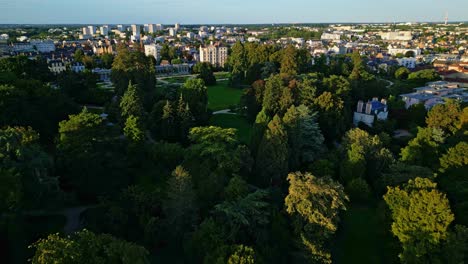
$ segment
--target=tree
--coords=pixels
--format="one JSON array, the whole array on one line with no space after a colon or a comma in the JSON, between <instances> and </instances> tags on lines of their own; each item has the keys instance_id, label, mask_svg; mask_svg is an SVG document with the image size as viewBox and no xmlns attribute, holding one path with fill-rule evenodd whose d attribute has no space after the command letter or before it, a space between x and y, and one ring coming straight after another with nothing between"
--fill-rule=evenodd
<instances>
[{"instance_id":1,"label":"tree","mask_svg":"<svg viewBox=\"0 0 468 264\"><path fill-rule=\"evenodd\" d=\"M99 194L103 194L117 191L128 183L128 177L126 174L126 160L122 155L122 144L116 135L112 135L99 115L88 112L86 108L83 108L82 112L76 115L70 115L68 120L65 120L59 123L59 137L57 145L57 175L61 175L61 184L67 189L71 189L77 192L81 199L93 199Z\"/></svg>"},{"instance_id":2,"label":"tree","mask_svg":"<svg viewBox=\"0 0 468 264\"><path fill-rule=\"evenodd\" d=\"M256 259L255 255L255 251L250 247L242 245L237 245L233 247L233 252L229 257L227 263L230 264L254 264L256 263L255 259Z\"/></svg>"},{"instance_id":3,"label":"tree","mask_svg":"<svg viewBox=\"0 0 468 264\"><path fill-rule=\"evenodd\" d=\"M331 142L341 135L345 130L344 118L343 114L344 108L344 103L342 99L335 95L329 92L323 92L322 94L315 98L314 102L313 109L318 112L318 119L319 125L327 142Z\"/></svg>"},{"instance_id":4,"label":"tree","mask_svg":"<svg viewBox=\"0 0 468 264\"><path fill-rule=\"evenodd\" d=\"M280 117L276 115L269 123L259 147L256 160L256 173L257 181L261 186L278 185L282 182L288 171L288 136Z\"/></svg>"},{"instance_id":5,"label":"tree","mask_svg":"<svg viewBox=\"0 0 468 264\"><path fill-rule=\"evenodd\" d=\"M215 206L215 213L219 215L222 223L227 227L227 235L228 240L236 241L236 238L245 237L252 237L261 228L269 223L269 204L265 201L270 194L264 190L258 190L254 192L233 201L225 201L222 203Z\"/></svg>"},{"instance_id":6,"label":"tree","mask_svg":"<svg viewBox=\"0 0 468 264\"><path fill-rule=\"evenodd\" d=\"M188 104L190 110L194 117L197 124L203 124L207 122L209 117L207 110L208 99L207 88L204 83L204 81L200 79L188 79L182 87L181 93L184 99Z\"/></svg>"},{"instance_id":7,"label":"tree","mask_svg":"<svg viewBox=\"0 0 468 264\"><path fill-rule=\"evenodd\" d=\"M385 148L379 136L371 136L366 131L356 128L348 131L343 138L342 145L345 157L341 167L341 177L347 181L349 181L355 178L360 178L364 177L371 183L373 183L379 179L380 175L394 160L393 156L389 150Z\"/></svg>"},{"instance_id":8,"label":"tree","mask_svg":"<svg viewBox=\"0 0 468 264\"><path fill-rule=\"evenodd\" d=\"M409 74L408 79L409 80L415 80L427 82L439 80L440 78L439 74L434 70L432 69L425 69L427 70L422 70L415 72Z\"/></svg>"},{"instance_id":9,"label":"tree","mask_svg":"<svg viewBox=\"0 0 468 264\"><path fill-rule=\"evenodd\" d=\"M172 236L178 239L186 232L192 229L197 219L196 212L197 208L195 204L195 199L196 199L190 174L181 166L177 166L168 182L167 199L164 205L164 211L166 215L167 227L170 227Z\"/></svg>"},{"instance_id":10,"label":"tree","mask_svg":"<svg viewBox=\"0 0 468 264\"><path fill-rule=\"evenodd\" d=\"M441 129L435 128L418 128L418 132L416 138L412 139L405 148L402 149L400 154L401 156L401 160L408 163L420 166L423 166L431 168L436 168L438 165L438 159L440 150L440 146L444 143L446 138L445 133ZM427 155L427 153L431 153L431 155Z\"/></svg>"},{"instance_id":11,"label":"tree","mask_svg":"<svg viewBox=\"0 0 468 264\"><path fill-rule=\"evenodd\" d=\"M131 116L137 117L140 118L144 118L145 114L145 110L144 110L141 98L141 96L138 89L136 85L134 85L130 82L128 85L127 91L124 94L120 102L121 116L124 120Z\"/></svg>"},{"instance_id":12,"label":"tree","mask_svg":"<svg viewBox=\"0 0 468 264\"><path fill-rule=\"evenodd\" d=\"M124 241L106 234L97 235L87 230L83 230L72 235L74 236L62 237L58 234L52 234L44 239L40 239L30 246L36 250L34 255L31 260L32 264L64 263L77 264L84 263L114 263L131 264L129 263L142 264L149 263L148 256L148 251L142 247L130 242Z\"/></svg>"},{"instance_id":13,"label":"tree","mask_svg":"<svg viewBox=\"0 0 468 264\"><path fill-rule=\"evenodd\" d=\"M59 188L57 178L51 177L50 172L52 168L51 158L42 149L38 143L39 136L35 131L30 128L16 127L6 127L0 130L0 174L1 182L0 193L2 200L0 203L0 209L5 210L15 210L25 208L37 207L43 203L54 205L60 197L61 192Z\"/></svg>"},{"instance_id":14,"label":"tree","mask_svg":"<svg viewBox=\"0 0 468 264\"><path fill-rule=\"evenodd\" d=\"M288 194L285 199L286 212L290 215L294 231L305 250L306 257L320 263L331 263L330 255L324 247L326 242L331 238L338 228L339 214L341 210L346 210L345 204L348 199L344 191L343 186L327 177L323 178L317 178L309 173L303 173L297 172L288 174L289 187Z\"/></svg>"},{"instance_id":15,"label":"tree","mask_svg":"<svg viewBox=\"0 0 468 264\"><path fill-rule=\"evenodd\" d=\"M284 49L282 57L281 62L280 74L285 77L292 77L297 75L299 71L299 67L297 62L296 59L296 54L297 52L295 47L291 45L289 45Z\"/></svg>"},{"instance_id":16,"label":"tree","mask_svg":"<svg viewBox=\"0 0 468 264\"><path fill-rule=\"evenodd\" d=\"M411 57L415 57L415 55L414 51L409 51L405 52L405 57L410 58Z\"/></svg>"},{"instance_id":17,"label":"tree","mask_svg":"<svg viewBox=\"0 0 468 264\"><path fill-rule=\"evenodd\" d=\"M257 155L259 146L260 146L262 140L265 133L265 129L267 128L268 124L271 120L271 119L266 113L263 109L257 114L257 116L255 122L253 125L253 131L251 136L250 147L251 153L255 156Z\"/></svg>"},{"instance_id":18,"label":"tree","mask_svg":"<svg viewBox=\"0 0 468 264\"><path fill-rule=\"evenodd\" d=\"M395 72L395 78L398 79L407 79L410 73L410 71L405 67L402 67L398 68Z\"/></svg>"},{"instance_id":19,"label":"tree","mask_svg":"<svg viewBox=\"0 0 468 264\"><path fill-rule=\"evenodd\" d=\"M283 81L280 75L276 75L268 79L265 85L265 89L262 106L265 111L269 116L273 116L280 111L280 100L284 88Z\"/></svg>"},{"instance_id":20,"label":"tree","mask_svg":"<svg viewBox=\"0 0 468 264\"><path fill-rule=\"evenodd\" d=\"M397 187L389 187L384 199L392 213L392 233L398 238L402 245L404 251L399 255L403 263L426 263L431 260L435 250L447 239L449 226L454 219L454 215L451 213L449 202L445 195L436 189L436 184L429 179L417 178L413 180L409 180L408 184L403 188Z\"/></svg>"},{"instance_id":21,"label":"tree","mask_svg":"<svg viewBox=\"0 0 468 264\"><path fill-rule=\"evenodd\" d=\"M312 113L306 106L302 105L296 108L293 104L288 110L283 118L283 121L287 130L289 150L289 166L290 170L297 170L301 168L305 165L313 162L320 155L324 148L324 139L317 122L316 121L316 114Z\"/></svg>"},{"instance_id":22,"label":"tree","mask_svg":"<svg viewBox=\"0 0 468 264\"><path fill-rule=\"evenodd\" d=\"M351 58L353 63L353 69L349 77L350 80L359 80L368 81L373 80L374 76L367 72L366 67L362 58L358 51L353 52L353 53Z\"/></svg>"},{"instance_id":23,"label":"tree","mask_svg":"<svg viewBox=\"0 0 468 264\"><path fill-rule=\"evenodd\" d=\"M426 120L427 126L433 128L437 128L441 129L446 133L454 134L468 124L467 118L464 118L463 115L468 116L468 110L462 109L460 104L458 101L449 99L443 104L438 104L431 109L428 113Z\"/></svg>"},{"instance_id":24,"label":"tree","mask_svg":"<svg viewBox=\"0 0 468 264\"><path fill-rule=\"evenodd\" d=\"M206 209L215 204L221 197L224 189L230 178L241 173L249 173L251 165L250 155L248 149L244 146L240 145L237 138L235 129L225 129L218 127L211 126L209 127L197 127L190 129L189 138L192 144L187 151L183 165L192 176L195 190L202 209Z\"/></svg>"},{"instance_id":25,"label":"tree","mask_svg":"<svg viewBox=\"0 0 468 264\"><path fill-rule=\"evenodd\" d=\"M237 86L243 83L245 79L246 75L247 67L248 69L247 53L243 44L239 41L232 46L232 51L228 59L228 64L231 69L231 79L230 81L231 85Z\"/></svg>"},{"instance_id":26,"label":"tree","mask_svg":"<svg viewBox=\"0 0 468 264\"><path fill-rule=\"evenodd\" d=\"M212 65L208 62L200 62L202 63L198 63L194 66L193 71L198 74L197 78L199 78L203 80L206 85L212 85L216 84L216 79L213 73L213 69Z\"/></svg>"},{"instance_id":27,"label":"tree","mask_svg":"<svg viewBox=\"0 0 468 264\"><path fill-rule=\"evenodd\" d=\"M77 49L75 52L73 58L74 56L74 61L78 62L82 62L83 59L85 55L84 54L84 53L82 49Z\"/></svg>"},{"instance_id":28,"label":"tree","mask_svg":"<svg viewBox=\"0 0 468 264\"><path fill-rule=\"evenodd\" d=\"M134 142L142 142L145 138L145 134L143 126L139 117L136 117L132 115L130 115L127 119L125 123L124 131L124 135L129 139Z\"/></svg>"}]
</instances>

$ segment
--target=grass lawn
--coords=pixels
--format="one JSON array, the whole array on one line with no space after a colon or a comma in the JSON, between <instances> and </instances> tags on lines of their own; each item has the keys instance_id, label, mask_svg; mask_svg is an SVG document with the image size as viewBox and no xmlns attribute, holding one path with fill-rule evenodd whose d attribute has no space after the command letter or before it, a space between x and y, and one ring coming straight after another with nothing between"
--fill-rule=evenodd
<instances>
[{"instance_id":1,"label":"grass lawn","mask_svg":"<svg viewBox=\"0 0 468 264\"><path fill-rule=\"evenodd\" d=\"M243 91L242 89L229 87L227 81L219 81L216 85L208 86L208 106L211 110L216 111L230 108L232 106L239 104Z\"/></svg>"},{"instance_id":2,"label":"grass lawn","mask_svg":"<svg viewBox=\"0 0 468 264\"><path fill-rule=\"evenodd\" d=\"M210 125L218 126L224 128L237 128L237 134L239 139L242 143L247 144L250 142L251 129L252 127L243 116L230 114L219 114L211 116Z\"/></svg>"},{"instance_id":3,"label":"grass lawn","mask_svg":"<svg viewBox=\"0 0 468 264\"><path fill-rule=\"evenodd\" d=\"M333 249L333 255L334 263L344 264L378 263L395 263L398 252L393 252L390 245L393 241L384 234L386 227L379 218L376 206L360 205L355 205L351 204L341 217L341 224L337 234L336 244L332 245Z\"/></svg>"},{"instance_id":4,"label":"grass lawn","mask_svg":"<svg viewBox=\"0 0 468 264\"><path fill-rule=\"evenodd\" d=\"M230 73L228 72L214 72L214 74L217 80L218 79L226 79L230 77Z\"/></svg>"},{"instance_id":5,"label":"grass lawn","mask_svg":"<svg viewBox=\"0 0 468 264\"><path fill-rule=\"evenodd\" d=\"M173 76L175 77L166 78L162 78L162 80L167 82L170 83L178 83L182 84L189 79L194 78L191 76Z\"/></svg>"}]
</instances>

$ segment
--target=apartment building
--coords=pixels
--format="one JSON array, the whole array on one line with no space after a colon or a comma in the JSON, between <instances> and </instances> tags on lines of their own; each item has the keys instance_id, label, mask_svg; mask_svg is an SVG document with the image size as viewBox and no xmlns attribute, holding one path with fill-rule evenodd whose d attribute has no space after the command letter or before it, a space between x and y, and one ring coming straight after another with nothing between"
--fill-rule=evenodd
<instances>
[{"instance_id":1,"label":"apartment building","mask_svg":"<svg viewBox=\"0 0 468 264\"><path fill-rule=\"evenodd\" d=\"M218 44L214 45L212 44L206 47L200 47L200 62L208 62L217 67L223 67L227 60L228 56L228 48L226 47L221 46Z\"/></svg>"},{"instance_id":2,"label":"apartment building","mask_svg":"<svg viewBox=\"0 0 468 264\"><path fill-rule=\"evenodd\" d=\"M154 57L157 62L161 60L160 52L162 48L161 46L154 44L150 44L148 45L144 45L145 54L146 56L150 56Z\"/></svg>"}]
</instances>

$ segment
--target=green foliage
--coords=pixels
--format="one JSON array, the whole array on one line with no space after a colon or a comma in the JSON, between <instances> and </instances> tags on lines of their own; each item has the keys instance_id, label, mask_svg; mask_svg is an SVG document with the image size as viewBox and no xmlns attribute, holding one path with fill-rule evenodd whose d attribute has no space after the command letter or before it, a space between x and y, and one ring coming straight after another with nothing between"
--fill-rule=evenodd
<instances>
[{"instance_id":1,"label":"green foliage","mask_svg":"<svg viewBox=\"0 0 468 264\"><path fill-rule=\"evenodd\" d=\"M269 122L259 146L255 165L256 167L256 180L261 186L276 185L281 184L288 172L288 136L280 117L275 115L272 121Z\"/></svg>"},{"instance_id":2,"label":"green foliage","mask_svg":"<svg viewBox=\"0 0 468 264\"><path fill-rule=\"evenodd\" d=\"M428 168L410 164L402 162L397 162L390 165L388 169L383 173L381 178L377 182L375 185L377 193L385 193L387 189L387 186L394 187L415 179L416 177L423 178L434 179L434 173Z\"/></svg>"},{"instance_id":3,"label":"green foliage","mask_svg":"<svg viewBox=\"0 0 468 264\"><path fill-rule=\"evenodd\" d=\"M197 124L203 124L207 122L209 118L207 111L208 98L207 89L205 85L203 80L199 79L188 79L182 87L181 93L184 99L188 104L188 106L195 119Z\"/></svg>"},{"instance_id":4,"label":"green foliage","mask_svg":"<svg viewBox=\"0 0 468 264\"><path fill-rule=\"evenodd\" d=\"M76 233L71 237L62 237L57 234L50 234L47 238L38 240L31 247L37 249L31 262L35 264L60 263L80 264L83 263L116 263L116 261L120 263L127 264L133 263L140 264L149 263L148 256L148 251L142 247L126 241L115 238L109 235L97 235L84 229L83 231Z\"/></svg>"},{"instance_id":5,"label":"green foliage","mask_svg":"<svg viewBox=\"0 0 468 264\"><path fill-rule=\"evenodd\" d=\"M353 53L351 58L353 63L353 69L349 77L350 80L356 80L369 81L375 78L374 77L374 76L367 72L367 70L365 64L358 51L353 52Z\"/></svg>"},{"instance_id":6,"label":"green foliage","mask_svg":"<svg viewBox=\"0 0 468 264\"><path fill-rule=\"evenodd\" d=\"M134 142L142 142L145 138L145 134L143 126L139 117L136 117L132 115L130 115L127 119L125 123L125 126L123 130L125 136L129 139Z\"/></svg>"},{"instance_id":7,"label":"green foliage","mask_svg":"<svg viewBox=\"0 0 468 264\"><path fill-rule=\"evenodd\" d=\"M219 215L223 224L227 227L228 234L227 238L234 241L236 237L242 237L242 235L249 237L262 227L269 223L269 204L265 201L270 194L264 190L258 190L254 192L233 201L225 201L222 203L215 206L215 214Z\"/></svg>"},{"instance_id":8,"label":"green foliage","mask_svg":"<svg viewBox=\"0 0 468 264\"><path fill-rule=\"evenodd\" d=\"M382 171L392 163L394 159L390 151L384 147L378 135L372 136L365 131L355 127L355 129L349 130L344 137L342 145L344 151L345 159L341 167L341 177L346 181L356 178L360 178L364 177L371 183L378 179Z\"/></svg>"},{"instance_id":9,"label":"green foliage","mask_svg":"<svg viewBox=\"0 0 468 264\"><path fill-rule=\"evenodd\" d=\"M405 67L401 67L399 68L395 71L395 75L394 75L396 79L407 79L410 73L410 71Z\"/></svg>"},{"instance_id":10,"label":"green foliage","mask_svg":"<svg viewBox=\"0 0 468 264\"><path fill-rule=\"evenodd\" d=\"M436 184L429 179L417 178L413 180L409 180L408 184L402 189L399 187L389 187L387 194L384 195L384 199L392 212L392 233L399 238L403 248L403 252L399 255L403 263L427 263L432 257L435 251L443 241L447 240L449 224L455 219L450 209L449 202L445 195L436 189Z\"/></svg>"},{"instance_id":11,"label":"green foliage","mask_svg":"<svg viewBox=\"0 0 468 264\"><path fill-rule=\"evenodd\" d=\"M251 163L252 163L248 150L245 146L239 145L236 135L235 129L223 129L219 127L209 126L211 127L196 127L191 129L189 137L192 144L187 151L183 165L189 172L192 176L194 185L201 208L206 208L215 204L220 198L225 186L233 175L250 172Z\"/></svg>"},{"instance_id":12,"label":"green foliage","mask_svg":"<svg viewBox=\"0 0 468 264\"><path fill-rule=\"evenodd\" d=\"M265 85L265 89L262 106L265 111L269 116L273 116L280 111L280 99L282 95L284 89L288 89L283 86L283 81L280 75L275 75L268 79Z\"/></svg>"},{"instance_id":13,"label":"green foliage","mask_svg":"<svg viewBox=\"0 0 468 264\"><path fill-rule=\"evenodd\" d=\"M401 160L408 163L420 166L423 166L431 168L436 168L438 165L438 159L440 150L440 146L444 143L446 138L445 133L441 129L435 128L418 128L418 133L416 137L410 141L406 147L401 150ZM431 156L426 154L431 153Z\"/></svg>"},{"instance_id":14,"label":"green foliage","mask_svg":"<svg viewBox=\"0 0 468 264\"><path fill-rule=\"evenodd\" d=\"M131 116L137 117L140 118L144 118L145 114L145 110L144 110L141 97L140 92L136 85L134 85L130 82L128 85L128 87L120 101L121 116L124 120Z\"/></svg>"},{"instance_id":15,"label":"green foliage","mask_svg":"<svg viewBox=\"0 0 468 264\"><path fill-rule=\"evenodd\" d=\"M448 100L443 104L439 104L433 107L428 113L426 120L427 126L433 128L438 128L443 130L444 132L454 134L458 131L466 126L468 122L466 116L468 116L468 111L461 108L460 102L453 100Z\"/></svg>"},{"instance_id":16,"label":"green foliage","mask_svg":"<svg viewBox=\"0 0 468 264\"><path fill-rule=\"evenodd\" d=\"M435 70L431 69L425 69L427 70L422 70L415 72L409 74L408 77L409 80L418 80L427 82L439 80L440 78L440 77Z\"/></svg>"},{"instance_id":17,"label":"green foliage","mask_svg":"<svg viewBox=\"0 0 468 264\"><path fill-rule=\"evenodd\" d=\"M193 68L193 72L198 74L198 78L202 79L206 85L212 85L216 84L216 79L213 73L213 68L211 64L207 62L203 62L201 63L197 63Z\"/></svg>"},{"instance_id":18,"label":"green foliage","mask_svg":"<svg viewBox=\"0 0 468 264\"><path fill-rule=\"evenodd\" d=\"M255 259L256 259L255 255L255 251L250 247L242 245L237 245L233 247L233 252L229 257L227 263L230 264L254 264L256 263Z\"/></svg>"},{"instance_id":19,"label":"green foliage","mask_svg":"<svg viewBox=\"0 0 468 264\"><path fill-rule=\"evenodd\" d=\"M299 107L291 106L283 117L283 121L287 130L289 150L289 166L290 170L296 170L304 166L313 162L321 153L324 149L323 143L324 139L316 120L316 114L311 112L306 106L300 105Z\"/></svg>"},{"instance_id":20,"label":"green foliage","mask_svg":"<svg viewBox=\"0 0 468 264\"><path fill-rule=\"evenodd\" d=\"M305 255L314 262L323 263L331 263L330 255L324 246L336 231L338 227L339 217L340 210L346 210L345 204L348 199L344 191L343 186L327 177L323 178L317 178L309 173L304 173L297 172L288 174L289 188L288 194L285 199L286 212L290 215L294 231L305 250Z\"/></svg>"},{"instance_id":21,"label":"green foliage","mask_svg":"<svg viewBox=\"0 0 468 264\"><path fill-rule=\"evenodd\" d=\"M38 143L39 136L35 131L30 128L16 127L6 127L0 130L0 174L2 185L0 192L2 199L0 203L0 209L13 210L24 208L36 207L46 202L50 206L56 204L61 197L61 192L59 188L57 178L51 177L50 173L52 168L52 160L41 148Z\"/></svg>"},{"instance_id":22,"label":"green foliage","mask_svg":"<svg viewBox=\"0 0 468 264\"><path fill-rule=\"evenodd\" d=\"M356 202L367 202L371 195L371 191L369 186L365 180L361 178L354 178L356 179L352 179L346 186L345 189L351 200L351 201Z\"/></svg>"},{"instance_id":23,"label":"green foliage","mask_svg":"<svg viewBox=\"0 0 468 264\"><path fill-rule=\"evenodd\" d=\"M248 185L246 181L241 177L237 175L233 177L232 177L229 182L224 191L225 197L227 201L234 201L243 197L247 195L248 193Z\"/></svg>"},{"instance_id":24,"label":"green foliage","mask_svg":"<svg viewBox=\"0 0 468 264\"><path fill-rule=\"evenodd\" d=\"M197 218L196 212L197 208L195 204L195 194L193 187L191 176L182 166L178 166L173 172L171 177L168 181L167 194L167 199L164 204L164 211L166 216L167 226L170 230L171 236L175 238L180 238L185 232L190 231L193 227Z\"/></svg>"},{"instance_id":25,"label":"green foliage","mask_svg":"<svg viewBox=\"0 0 468 264\"><path fill-rule=\"evenodd\" d=\"M338 137L343 133L345 129L344 118L344 103L342 99L328 91L324 92L314 99L313 109L318 112L318 120L320 128L326 140L326 141L330 142Z\"/></svg>"}]
</instances>

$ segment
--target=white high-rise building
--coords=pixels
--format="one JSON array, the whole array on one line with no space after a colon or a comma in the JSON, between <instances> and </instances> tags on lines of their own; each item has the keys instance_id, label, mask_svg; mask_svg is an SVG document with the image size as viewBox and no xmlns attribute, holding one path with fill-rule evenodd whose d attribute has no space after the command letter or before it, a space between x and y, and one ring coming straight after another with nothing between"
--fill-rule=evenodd
<instances>
[{"instance_id":1,"label":"white high-rise building","mask_svg":"<svg viewBox=\"0 0 468 264\"><path fill-rule=\"evenodd\" d=\"M161 24L157 24L156 26L156 30L159 31L160 31L164 30L164 26Z\"/></svg>"},{"instance_id":2,"label":"white high-rise building","mask_svg":"<svg viewBox=\"0 0 468 264\"><path fill-rule=\"evenodd\" d=\"M132 26L131 24L132 34L132 38L136 39L134 40L139 40L140 38L140 26L138 25L133 24Z\"/></svg>"},{"instance_id":3,"label":"white high-rise building","mask_svg":"<svg viewBox=\"0 0 468 264\"><path fill-rule=\"evenodd\" d=\"M89 26L88 26L90 34L92 35L96 34L96 27L92 25L91 25Z\"/></svg>"},{"instance_id":4,"label":"white high-rise building","mask_svg":"<svg viewBox=\"0 0 468 264\"><path fill-rule=\"evenodd\" d=\"M125 29L123 25L117 25L117 30L119 30L121 32L125 31Z\"/></svg>"},{"instance_id":5,"label":"white high-rise building","mask_svg":"<svg viewBox=\"0 0 468 264\"><path fill-rule=\"evenodd\" d=\"M89 27L83 27L82 30L82 34L85 35L91 35Z\"/></svg>"},{"instance_id":6,"label":"white high-rise building","mask_svg":"<svg viewBox=\"0 0 468 264\"><path fill-rule=\"evenodd\" d=\"M157 29L155 24L149 24L148 27L148 32L150 33L154 33L158 30Z\"/></svg>"},{"instance_id":7,"label":"white high-rise building","mask_svg":"<svg viewBox=\"0 0 468 264\"><path fill-rule=\"evenodd\" d=\"M143 29L144 32L149 32L149 24L144 24Z\"/></svg>"},{"instance_id":8,"label":"white high-rise building","mask_svg":"<svg viewBox=\"0 0 468 264\"><path fill-rule=\"evenodd\" d=\"M227 60L228 56L228 48L217 45L212 45L212 44L206 47L200 47L200 62L208 62L215 66L219 67L223 67Z\"/></svg>"},{"instance_id":9,"label":"white high-rise building","mask_svg":"<svg viewBox=\"0 0 468 264\"><path fill-rule=\"evenodd\" d=\"M177 34L177 30L174 28L170 28L169 31L169 35L173 37L175 37Z\"/></svg>"},{"instance_id":10,"label":"white high-rise building","mask_svg":"<svg viewBox=\"0 0 468 264\"><path fill-rule=\"evenodd\" d=\"M152 56L154 57L156 61L159 61L161 59L160 54L160 52L162 48L161 46L154 44L150 44L148 45L144 45L145 53L146 56Z\"/></svg>"},{"instance_id":11,"label":"white high-rise building","mask_svg":"<svg viewBox=\"0 0 468 264\"><path fill-rule=\"evenodd\" d=\"M108 25L104 25L100 27L100 31L101 35L106 36L108 36L109 28L109 26Z\"/></svg>"},{"instance_id":12,"label":"white high-rise building","mask_svg":"<svg viewBox=\"0 0 468 264\"><path fill-rule=\"evenodd\" d=\"M177 32L180 28L180 24L178 23L176 23L174 27L176 30Z\"/></svg>"}]
</instances>

